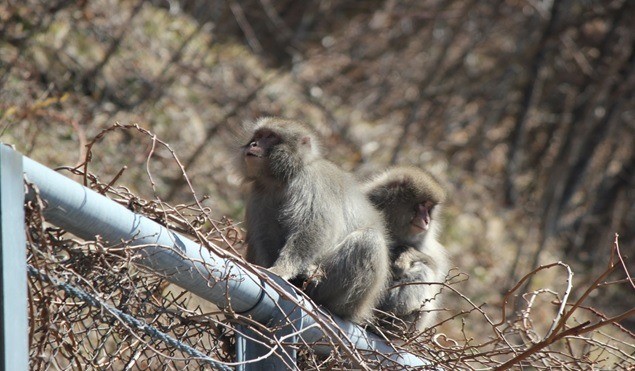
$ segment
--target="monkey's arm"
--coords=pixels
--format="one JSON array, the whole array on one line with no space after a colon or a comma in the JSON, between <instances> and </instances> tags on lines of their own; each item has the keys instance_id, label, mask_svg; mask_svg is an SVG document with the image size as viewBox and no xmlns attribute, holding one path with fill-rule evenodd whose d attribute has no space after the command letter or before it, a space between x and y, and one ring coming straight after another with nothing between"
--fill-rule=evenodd
<instances>
[{"instance_id":1,"label":"monkey's arm","mask_svg":"<svg viewBox=\"0 0 635 371\"><path fill-rule=\"evenodd\" d=\"M337 198L321 183L313 179L307 179L298 177L287 187L292 195L283 209L280 219L288 234L287 238L270 270L284 279L289 279L316 269L315 262L326 252L334 247L334 243L341 234L338 223L333 219L340 214L332 209L331 200L335 203ZM317 166L312 168L318 176L322 176L325 171L322 167ZM333 177L324 175L322 179L329 179Z\"/></svg>"},{"instance_id":2,"label":"monkey's arm","mask_svg":"<svg viewBox=\"0 0 635 371\"><path fill-rule=\"evenodd\" d=\"M285 279L290 279L297 276L302 273L306 273L308 269L315 268L314 263L322 248L319 244L323 242L309 237L317 236L319 232L311 230L301 230L291 235L281 250L278 258L270 269L270 271Z\"/></svg>"},{"instance_id":3,"label":"monkey's arm","mask_svg":"<svg viewBox=\"0 0 635 371\"><path fill-rule=\"evenodd\" d=\"M393 275L393 279L384 298L383 302L382 309L392 312L398 316L402 316L419 310L422 304L433 299L438 290L429 283L437 281L435 274L435 268L433 263L428 255L413 248L409 248L398 256L392 266Z\"/></svg>"},{"instance_id":4,"label":"monkey's arm","mask_svg":"<svg viewBox=\"0 0 635 371\"><path fill-rule=\"evenodd\" d=\"M391 312L400 317L408 314L419 309L426 296L426 285L419 279L409 280L393 281L382 302L381 309L388 312Z\"/></svg>"}]
</instances>

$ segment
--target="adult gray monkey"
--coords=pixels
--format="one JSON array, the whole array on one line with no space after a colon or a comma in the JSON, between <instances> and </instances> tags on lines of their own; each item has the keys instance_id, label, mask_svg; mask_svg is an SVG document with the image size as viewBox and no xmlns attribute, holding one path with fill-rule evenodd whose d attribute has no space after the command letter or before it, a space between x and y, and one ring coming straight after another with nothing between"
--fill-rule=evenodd
<instances>
[{"instance_id":1,"label":"adult gray monkey","mask_svg":"<svg viewBox=\"0 0 635 371\"><path fill-rule=\"evenodd\" d=\"M389 279L389 254L383 217L365 197L354 177L322 157L317 138L309 127L299 122L276 118L262 118L254 124L251 137L241 149L240 167L249 188L246 205L247 261L261 266L286 279L297 277L311 277L306 293L315 301L339 316L359 322L370 318L384 291Z\"/></svg>"}]
</instances>

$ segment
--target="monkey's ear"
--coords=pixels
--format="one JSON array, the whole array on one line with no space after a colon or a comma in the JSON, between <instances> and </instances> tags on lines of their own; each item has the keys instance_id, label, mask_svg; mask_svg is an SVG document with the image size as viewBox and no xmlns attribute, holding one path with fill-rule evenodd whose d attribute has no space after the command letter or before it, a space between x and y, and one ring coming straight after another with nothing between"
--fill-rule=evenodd
<instances>
[{"instance_id":1,"label":"monkey's ear","mask_svg":"<svg viewBox=\"0 0 635 371\"><path fill-rule=\"evenodd\" d=\"M301 145L308 146L310 149L312 145L311 141L311 137L309 136L305 136L300 139L300 141Z\"/></svg>"}]
</instances>

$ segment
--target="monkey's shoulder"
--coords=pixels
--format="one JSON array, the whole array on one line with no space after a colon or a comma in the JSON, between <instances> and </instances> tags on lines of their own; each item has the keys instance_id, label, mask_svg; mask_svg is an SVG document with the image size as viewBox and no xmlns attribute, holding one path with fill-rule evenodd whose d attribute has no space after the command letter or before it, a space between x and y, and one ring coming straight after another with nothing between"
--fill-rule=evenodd
<instances>
[{"instance_id":1,"label":"monkey's shoulder","mask_svg":"<svg viewBox=\"0 0 635 371\"><path fill-rule=\"evenodd\" d=\"M312 175L313 174L320 174L323 178L326 177L330 183L336 182L334 183L350 184L352 180L355 184L356 182L355 178L347 171L341 168L335 164L328 160L320 158L312 162L307 166L307 170L306 174Z\"/></svg>"},{"instance_id":2,"label":"monkey's shoulder","mask_svg":"<svg viewBox=\"0 0 635 371\"><path fill-rule=\"evenodd\" d=\"M358 181L351 173L324 159L320 159L311 163L304 179L298 179L298 183L302 186L308 188L317 194L328 193L334 199L351 199L356 203L366 203L366 196L360 191L361 187Z\"/></svg>"}]
</instances>

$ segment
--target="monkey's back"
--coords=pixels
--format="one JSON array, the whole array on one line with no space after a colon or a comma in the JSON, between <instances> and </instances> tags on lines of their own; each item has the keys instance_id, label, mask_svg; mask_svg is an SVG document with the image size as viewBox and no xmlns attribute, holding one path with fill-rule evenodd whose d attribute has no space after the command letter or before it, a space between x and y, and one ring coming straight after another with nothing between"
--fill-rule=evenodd
<instances>
[{"instance_id":1,"label":"monkey's back","mask_svg":"<svg viewBox=\"0 0 635 371\"><path fill-rule=\"evenodd\" d=\"M304 242L327 251L337 246L339 242L355 230L370 229L376 230L378 235L385 236L385 229L382 215L372 205L361 191L356 179L352 175L326 160L318 159L306 165L305 170L297 174L286 183L274 188L256 185L252 185L246 208L247 241L250 246L258 244L260 248L248 248L247 260L265 267L270 267L289 236L303 228L315 229L314 240Z\"/></svg>"},{"instance_id":2,"label":"monkey's back","mask_svg":"<svg viewBox=\"0 0 635 371\"><path fill-rule=\"evenodd\" d=\"M332 237L340 238L354 230L369 228L376 229L381 233L385 233L383 218L382 214L372 205L361 191L361 187L353 175L341 169L329 161L320 159L312 162L304 174L291 182L289 186L291 193L302 196L311 195L310 199L293 200L289 210L292 214L296 209L293 204L297 202L306 206L307 201L311 206L303 210L309 210L322 218L332 226L339 226L340 235ZM304 188L305 192L293 192L298 188ZM322 176L313 176L318 173ZM311 188L307 193L306 188Z\"/></svg>"}]
</instances>

